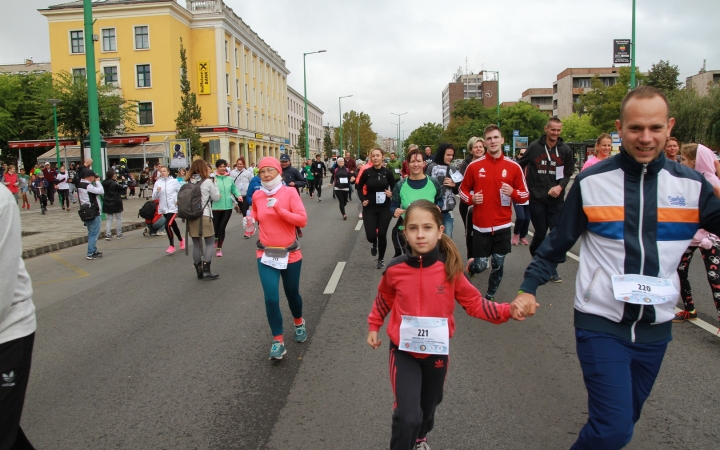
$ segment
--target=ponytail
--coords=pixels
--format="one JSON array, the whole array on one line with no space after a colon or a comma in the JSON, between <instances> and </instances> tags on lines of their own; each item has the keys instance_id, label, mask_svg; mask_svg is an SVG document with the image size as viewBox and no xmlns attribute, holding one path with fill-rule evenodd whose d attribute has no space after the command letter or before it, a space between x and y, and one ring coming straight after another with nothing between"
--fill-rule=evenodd
<instances>
[{"instance_id":1,"label":"ponytail","mask_svg":"<svg viewBox=\"0 0 720 450\"><path fill-rule=\"evenodd\" d=\"M459 251L451 238L443 233L439 242L439 251L445 255L445 270L447 274L447 280L450 281L454 280L456 276L461 275L464 270L464 265Z\"/></svg>"}]
</instances>

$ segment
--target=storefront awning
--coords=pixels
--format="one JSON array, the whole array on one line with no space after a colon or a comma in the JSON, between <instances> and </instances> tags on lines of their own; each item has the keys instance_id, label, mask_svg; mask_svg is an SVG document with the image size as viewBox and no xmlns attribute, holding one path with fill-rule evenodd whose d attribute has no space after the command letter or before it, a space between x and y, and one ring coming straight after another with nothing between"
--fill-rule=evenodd
<instances>
[{"instance_id":1,"label":"storefront awning","mask_svg":"<svg viewBox=\"0 0 720 450\"><path fill-rule=\"evenodd\" d=\"M8 144L10 148L31 148L52 147L54 148L56 143L54 139L49 140L38 140L16 141L9 141ZM60 146L77 145L77 140L71 139L62 139L58 141Z\"/></svg>"},{"instance_id":2,"label":"storefront awning","mask_svg":"<svg viewBox=\"0 0 720 450\"><path fill-rule=\"evenodd\" d=\"M108 146L107 151L108 160L116 160L120 158L135 159L143 159L143 145L118 145L116 146ZM165 143L145 143L144 148L146 158L163 158L166 154L166 148ZM76 145L60 148L60 157L63 162L65 159L65 149L67 149L67 158L68 162L80 162L81 158L80 147ZM52 162L56 162L56 155L55 148L44 153L37 158L38 163Z\"/></svg>"}]
</instances>

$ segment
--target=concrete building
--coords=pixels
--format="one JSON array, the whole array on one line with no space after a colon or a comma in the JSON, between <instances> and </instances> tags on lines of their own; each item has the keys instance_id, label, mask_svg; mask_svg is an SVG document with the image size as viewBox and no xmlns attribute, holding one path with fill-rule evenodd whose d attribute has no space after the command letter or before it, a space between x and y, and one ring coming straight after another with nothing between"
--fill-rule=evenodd
<instances>
[{"instance_id":1,"label":"concrete building","mask_svg":"<svg viewBox=\"0 0 720 450\"><path fill-rule=\"evenodd\" d=\"M125 98L138 101L137 124L132 132L148 136L150 142L161 142L175 136L175 119L180 109L180 38L186 50L189 82L203 111L199 128L204 147L201 153L207 161L223 158L232 161L242 154L250 164L267 155L279 156L282 147L289 144L287 85L288 70L283 59L235 13L220 0L186 0L184 7L174 0L107 0L93 3L96 67L104 77L104 82L114 84ZM48 19L52 67L55 72L63 70L79 76L86 75L82 0L47 7L39 12ZM210 154L209 140L220 140L220 154Z\"/></svg>"},{"instance_id":2,"label":"concrete building","mask_svg":"<svg viewBox=\"0 0 720 450\"><path fill-rule=\"evenodd\" d=\"M43 62L37 63L30 59L26 59L24 63L16 64L4 64L0 65L0 73L15 74L41 73L50 72L52 71L50 62Z\"/></svg>"},{"instance_id":3,"label":"concrete building","mask_svg":"<svg viewBox=\"0 0 720 450\"><path fill-rule=\"evenodd\" d=\"M481 71L477 73L464 74L461 67L453 77L451 82L446 86L442 93L442 103L443 127L446 129L450 122L452 112L456 101L466 99L480 99L485 107L492 107L497 105L497 82L494 73Z\"/></svg>"},{"instance_id":4,"label":"concrete building","mask_svg":"<svg viewBox=\"0 0 720 450\"><path fill-rule=\"evenodd\" d=\"M529 103L551 116L553 113L553 88L529 88L523 92L519 101Z\"/></svg>"},{"instance_id":5,"label":"concrete building","mask_svg":"<svg viewBox=\"0 0 720 450\"><path fill-rule=\"evenodd\" d=\"M701 96L707 95L709 87L712 83L720 83L720 70L707 71L703 69L697 74L686 78L686 88L693 89Z\"/></svg>"},{"instance_id":6,"label":"concrete building","mask_svg":"<svg viewBox=\"0 0 720 450\"><path fill-rule=\"evenodd\" d=\"M289 146L299 150L304 154L304 142L298 142L299 135L304 121L304 96L289 86L287 87L288 114ZM308 101L309 144L310 154L313 159L315 154L322 152L324 139L323 116L324 112L311 102Z\"/></svg>"},{"instance_id":7,"label":"concrete building","mask_svg":"<svg viewBox=\"0 0 720 450\"><path fill-rule=\"evenodd\" d=\"M552 101L552 115L562 119L570 115L575 111L576 105L580 100L580 96L591 89L591 83L594 76L598 75L603 83L607 86L611 86L615 84L619 75L619 68L615 67L608 68L567 68L557 76L557 80L553 82Z\"/></svg>"}]
</instances>

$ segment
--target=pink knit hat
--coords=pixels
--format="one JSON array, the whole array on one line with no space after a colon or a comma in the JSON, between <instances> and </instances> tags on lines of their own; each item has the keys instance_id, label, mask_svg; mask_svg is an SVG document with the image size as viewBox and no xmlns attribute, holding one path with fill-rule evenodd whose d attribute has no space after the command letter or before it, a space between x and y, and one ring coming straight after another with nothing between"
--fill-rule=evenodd
<instances>
[{"instance_id":1,"label":"pink knit hat","mask_svg":"<svg viewBox=\"0 0 720 450\"><path fill-rule=\"evenodd\" d=\"M279 161L274 157L270 156L266 156L261 159L258 165L258 171L265 167L271 167L275 169L280 173L282 173L282 168Z\"/></svg>"}]
</instances>

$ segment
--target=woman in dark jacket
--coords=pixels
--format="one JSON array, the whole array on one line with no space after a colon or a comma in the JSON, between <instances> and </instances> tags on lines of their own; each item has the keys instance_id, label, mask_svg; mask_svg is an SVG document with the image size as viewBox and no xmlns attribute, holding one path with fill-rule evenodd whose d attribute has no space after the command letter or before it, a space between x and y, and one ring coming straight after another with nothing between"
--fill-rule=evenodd
<instances>
[{"instance_id":1,"label":"woman in dark jacket","mask_svg":"<svg viewBox=\"0 0 720 450\"><path fill-rule=\"evenodd\" d=\"M105 240L110 241L112 237L111 227L113 218L114 217L116 221L116 238L121 239L125 238L122 232L122 220L123 202L121 196L124 191L128 186L117 183L117 175L115 171L111 169L106 172L106 179L101 182L104 190L103 203L103 212L107 215Z\"/></svg>"},{"instance_id":2,"label":"woman in dark jacket","mask_svg":"<svg viewBox=\"0 0 720 450\"><path fill-rule=\"evenodd\" d=\"M343 220L348 220L345 211L345 206L348 201L349 190L351 185L355 180L354 172L345 165L345 159L341 157L337 159L337 165L333 171L331 179L332 181L331 186L333 186L334 192L338 200L340 211L343 216Z\"/></svg>"}]
</instances>

